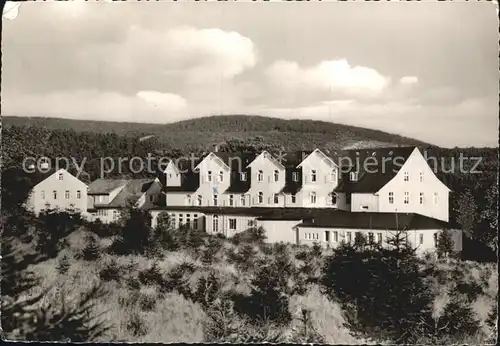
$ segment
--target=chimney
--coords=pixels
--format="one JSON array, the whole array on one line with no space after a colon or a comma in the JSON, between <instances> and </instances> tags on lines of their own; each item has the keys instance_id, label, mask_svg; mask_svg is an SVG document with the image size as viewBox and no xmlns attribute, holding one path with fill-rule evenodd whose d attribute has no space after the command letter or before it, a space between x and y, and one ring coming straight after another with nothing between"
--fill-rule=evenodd
<instances>
[{"instance_id":1,"label":"chimney","mask_svg":"<svg viewBox=\"0 0 500 346\"><path fill-rule=\"evenodd\" d=\"M215 145L214 146L214 152L218 152L219 150L219 145L217 144Z\"/></svg>"}]
</instances>

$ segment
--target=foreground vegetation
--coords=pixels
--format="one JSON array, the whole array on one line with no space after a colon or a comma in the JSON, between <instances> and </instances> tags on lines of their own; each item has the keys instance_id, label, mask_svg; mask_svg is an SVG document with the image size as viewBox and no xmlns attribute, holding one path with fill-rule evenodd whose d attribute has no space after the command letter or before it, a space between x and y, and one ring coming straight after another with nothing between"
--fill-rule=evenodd
<instances>
[{"instance_id":1,"label":"foreground vegetation","mask_svg":"<svg viewBox=\"0 0 500 346\"><path fill-rule=\"evenodd\" d=\"M23 340L73 340L159 342L315 342L353 344L366 343L493 343L496 327L497 265L452 260L419 259L395 236L392 248L384 250L363 242L333 250L265 243L262 229L253 228L229 240L189 229L173 230L167 215L162 215L155 230L148 226L149 214L129 207L117 225L84 222L78 215L48 211L37 218L22 209L3 214L2 257L2 293L2 324L5 338Z\"/></svg>"}]
</instances>

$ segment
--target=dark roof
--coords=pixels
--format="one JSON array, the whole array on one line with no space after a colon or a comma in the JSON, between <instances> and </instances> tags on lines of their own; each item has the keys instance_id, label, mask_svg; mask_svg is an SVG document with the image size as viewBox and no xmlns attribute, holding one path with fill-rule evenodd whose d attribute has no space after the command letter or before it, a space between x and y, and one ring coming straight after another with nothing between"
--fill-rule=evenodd
<instances>
[{"instance_id":1,"label":"dark roof","mask_svg":"<svg viewBox=\"0 0 500 346\"><path fill-rule=\"evenodd\" d=\"M344 151L342 157L338 157L342 173L339 185L336 190L338 192L361 193L374 193L378 191L390 181L394 177L416 147L397 147L395 148L385 148L354 150L348 150ZM359 172L357 181L349 181L349 174L352 170Z\"/></svg>"},{"instance_id":2,"label":"dark roof","mask_svg":"<svg viewBox=\"0 0 500 346\"><path fill-rule=\"evenodd\" d=\"M154 183L154 179L148 178L144 179L132 179L128 181L121 191L117 194L113 200L108 203L104 204L98 204L93 207L95 208L88 208L94 210L97 208L99 209L114 208L119 208L127 206L127 202L134 203L139 199L144 192Z\"/></svg>"},{"instance_id":3,"label":"dark roof","mask_svg":"<svg viewBox=\"0 0 500 346\"><path fill-rule=\"evenodd\" d=\"M418 214L412 213L394 213L372 212L358 212L336 211L331 215L318 213L310 219L299 225L305 227L322 227L337 228L360 229L398 230L409 229L439 229L446 228L448 224L442 221Z\"/></svg>"},{"instance_id":4,"label":"dark roof","mask_svg":"<svg viewBox=\"0 0 500 346\"><path fill-rule=\"evenodd\" d=\"M128 201L131 203L135 203L147 189L151 186L155 179L132 179L127 184L107 206L112 207L125 207Z\"/></svg>"},{"instance_id":5,"label":"dark roof","mask_svg":"<svg viewBox=\"0 0 500 346\"><path fill-rule=\"evenodd\" d=\"M126 184L131 180L129 179L97 179L90 184L89 188L88 195L103 194L108 194L117 188L122 186Z\"/></svg>"},{"instance_id":6,"label":"dark roof","mask_svg":"<svg viewBox=\"0 0 500 346\"><path fill-rule=\"evenodd\" d=\"M157 206L152 208L152 210L158 210L185 211L198 212L208 214L246 215L259 217L264 220L280 220L278 219L285 220L287 219L292 220L301 220L305 218L311 217L312 213L331 213L336 211L331 208L320 209L302 208L278 208L256 207L235 207L195 206Z\"/></svg>"},{"instance_id":7,"label":"dark roof","mask_svg":"<svg viewBox=\"0 0 500 346\"><path fill-rule=\"evenodd\" d=\"M286 173L285 181L285 185L281 192L287 194L294 194L298 192L302 187L302 168L297 168L294 166L287 166L286 168L285 175ZM297 181L294 181L293 178L294 172L297 176Z\"/></svg>"}]
</instances>

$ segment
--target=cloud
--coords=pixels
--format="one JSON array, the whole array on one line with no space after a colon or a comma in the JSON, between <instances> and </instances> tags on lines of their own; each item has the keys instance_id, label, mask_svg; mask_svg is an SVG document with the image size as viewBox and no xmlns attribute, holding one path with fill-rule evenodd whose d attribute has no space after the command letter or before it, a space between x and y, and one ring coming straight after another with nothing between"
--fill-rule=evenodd
<instances>
[{"instance_id":1,"label":"cloud","mask_svg":"<svg viewBox=\"0 0 500 346\"><path fill-rule=\"evenodd\" d=\"M301 67L295 62L283 60L274 62L267 70L267 76L274 85L289 89L307 89L338 92L355 95L373 95L384 91L390 82L389 78L382 75L374 69L361 66L352 66L345 60L329 60L323 61L312 67Z\"/></svg>"},{"instance_id":2,"label":"cloud","mask_svg":"<svg viewBox=\"0 0 500 346\"><path fill-rule=\"evenodd\" d=\"M45 94L25 94L19 95L6 92L2 101L3 111L7 114L21 114L29 116L41 116L60 117L74 119L138 122L165 123L185 118L189 107L186 101L179 95L162 93L154 91L141 91L134 95L127 95L116 92L95 90L78 90L74 91L62 91ZM36 109L31 105L37 105Z\"/></svg>"},{"instance_id":3,"label":"cloud","mask_svg":"<svg viewBox=\"0 0 500 346\"><path fill-rule=\"evenodd\" d=\"M174 111L179 111L184 109L187 105L186 100L180 96L175 94L166 93L162 93L155 91L141 91L137 93L137 97L143 100L149 105L153 106L155 108L164 109Z\"/></svg>"},{"instance_id":4,"label":"cloud","mask_svg":"<svg viewBox=\"0 0 500 346\"><path fill-rule=\"evenodd\" d=\"M406 85L412 85L418 83L418 78L415 76L404 76L399 81L401 84Z\"/></svg>"}]
</instances>

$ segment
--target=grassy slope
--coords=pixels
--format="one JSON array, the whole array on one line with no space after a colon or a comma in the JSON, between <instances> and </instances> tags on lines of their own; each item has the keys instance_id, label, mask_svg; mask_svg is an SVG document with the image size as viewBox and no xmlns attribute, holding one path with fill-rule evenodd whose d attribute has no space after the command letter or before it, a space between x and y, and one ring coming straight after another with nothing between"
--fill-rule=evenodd
<instances>
[{"instance_id":1,"label":"grassy slope","mask_svg":"<svg viewBox=\"0 0 500 346\"><path fill-rule=\"evenodd\" d=\"M50 118L32 118L8 116L3 118L4 126L14 125L21 126L42 126L52 129L72 129L78 132L82 131L99 132L113 132L123 135L145 136L153 135L167 146L181 148L199 146L205 143L216 143L233 138L245 139L257 136L261 136L264 142L270 144L279 144L292 149L299 149L304 144L335 149L356 144L361 141L364 146L401 145L428 145L427 143L381 131L321 121L305 120L288 120L259 116L231 115L229 116L213 116L194 119L168 124L124 123Z\"/></svg>"},{"instance_id":2,"label":"grassy slope","mask_svg":"<svg viewBox=\"0 0 500 346\"><path fill-rule=\"evenodd\" d=\"M69 239L70 247L59 254L58 259L50 260L35 266L35 273L43 279L38 291L54 285L73 298L91 288L92 284L100 281L99 270L110 260L115 259L121 268L127 268L118 282L111 281L103 283L109 293L98 305L96 313L103 313L102 319L112 326L104 341L171 342L203 342L203 323L206 319L206 314L199 304L191 302L176 292L161 294L156 287L142 285L139 290L130 288L127 283L130 278L137 277L139 272L151 266L154 261L141 256L117 256L105 255L94 263L71 258L84 247L86 232L74 232ZM353 337L344 325L343 312L339 305L329 300L319 289L317 285L311 284L305 294L290 296L290 311L295 318L285 332L289 332L298 324L301 308L309 308L315 330L324 336L326 344L363 344L370 341ZM474 310L483 323L498 291L497 272L495 265L483 265L467 262L438 263L438 270L445 274L439 283L435 283L435 314L439 316L443 307L449 299L446 288L453 282L451 273L455 268L463 272L467 280L473 280L481 283L483 291L473 304ZM228 261L227 253L237 247L231 243L225 242L213 265L203 265L200 261L184 251L167 253L164 259L157 261L159 267L165 275L179 264L185 262L194 263L196 270L190 280L191 287L195 287L197 279L214 269L223 284L223 292L233 288L242 293L250 291L249 282L253 274L253 269L241 272L236 266ZM58 261L64 254L69 255L71 266L67 274L58 274L56 268ZM300 249L288 246L295 266L301 266L301 261L294 257ZM53 295L46 297L46 304L58 302L59 294L53 290ZM137 324L146 327L144 334L137 335L132 332ZM154 301L154 306L149 309L145 308L143 302L148 299ZM107 247L110 243L110 239L101 239L101 247ZM260 257L269 256L259 251L255 256Z\"/></svg>"}]
</instances>

